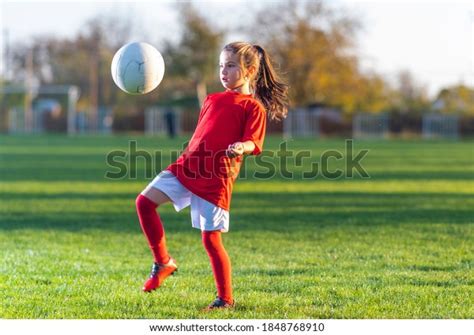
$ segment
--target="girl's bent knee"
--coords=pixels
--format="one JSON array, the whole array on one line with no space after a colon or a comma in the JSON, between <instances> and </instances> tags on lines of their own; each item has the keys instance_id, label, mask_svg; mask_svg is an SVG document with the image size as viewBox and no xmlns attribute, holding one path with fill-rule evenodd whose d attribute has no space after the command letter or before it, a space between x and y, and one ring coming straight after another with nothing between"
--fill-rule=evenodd
<instances>
[{"instance_id":1,"label":"girl's bent knee","mask_svg":"<svg viewBox=\"0 0 474 335\"><path fill-rule=\"evenodd\" d=\"M136 198L135 202L137 211L140 212L150 210L154 210L159 206L142 194L139 194Z\"/></svg>"}]
</instances>

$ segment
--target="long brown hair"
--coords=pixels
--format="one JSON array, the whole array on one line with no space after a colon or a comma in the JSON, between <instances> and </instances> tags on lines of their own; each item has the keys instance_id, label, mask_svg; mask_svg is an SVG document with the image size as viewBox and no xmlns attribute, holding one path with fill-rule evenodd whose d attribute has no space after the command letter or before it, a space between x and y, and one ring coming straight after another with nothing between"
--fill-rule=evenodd
<instances>
[{"instance_id":1,"label":"long brown hair","mask_svg":"<svg viewBox=\"0 0 474 335\"><path fill-rule=\"evenodd\" d=\"M254 75L250 80L250 89L254 92L255 98L262 103L271 119L280 120L286 117L288 110L288 85L282 81L273 66L270 58L267 52L259 45L254 45L244 42L233 42L225 46L223 50L232 52L239 57L241 67L247 70L250 66L254 66L256 70Z\"/></svg>"}]
</instances>

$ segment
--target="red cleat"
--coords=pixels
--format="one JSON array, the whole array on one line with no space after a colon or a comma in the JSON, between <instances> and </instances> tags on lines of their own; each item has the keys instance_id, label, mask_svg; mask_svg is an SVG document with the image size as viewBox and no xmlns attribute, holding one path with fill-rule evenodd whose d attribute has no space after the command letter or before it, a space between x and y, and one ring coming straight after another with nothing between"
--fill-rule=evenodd
<instances>
[{"instance_id":1,"label":"red cleat","mask_svg":"<svg viewBox=\"0 0 474 335\"><path fill-rule=\"evenodd\" d=\"M145 282L143 287L143 291L150 292L160 287L164 280L175 272L177 271L177 266L175 260L171 257L167 264L163 264L153 263L152 270L149 279Z\"/></svg>"}]
</instances>

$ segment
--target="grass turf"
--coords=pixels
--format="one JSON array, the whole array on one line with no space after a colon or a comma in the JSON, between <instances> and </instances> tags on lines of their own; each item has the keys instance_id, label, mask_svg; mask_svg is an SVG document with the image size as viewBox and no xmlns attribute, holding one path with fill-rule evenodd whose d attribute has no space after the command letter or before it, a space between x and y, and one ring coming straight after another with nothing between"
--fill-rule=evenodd
<instances>
[{"instance_id":1,"label":"grass turf","mask_svg":"<svg viewBox=\"0 0 474 335\"><path fill-rule=\"evenodd\" d=\"M177 260L181 270L151 295L139 291L151 265L151 256L136 217L133 200L154 174L169 162L170 151L180 149L185 139L172 140L143 137L0 136L0 318L327 318L473 318L474 250L474 151L472 142L414 141L355 141L354 153L364 149L370 150L361 163L371 178L359 177L330 179L322 177L302 180L302 173L327 150L346 151L343 140L296 140L288 142L288 151L310 150L311 157L298 162L288 159L288 170L294 173L293 179L283 177L277 164L272 179L255 179L252 172L267 170L256 166L254 157L246 159L245 174L235 185L231 215L231 231L223 237L232 261L234 289L237 306L234 310L206 312L200 310L214 299L215 289L208 258L201 244L199 231L191 229L188 209L177 214L169 204L161 207L160 212L165 224L170 252ZM113 180L104 177L107 171L117 171L106 164L106 154L117 149L128 151L130 140L137 140L138 149L154 154L159 150L163 153L162 164L146 164L142 156L126 177ZM267 138L266 148L274 152L282 141L277 138ZM342 162L330 159L330 170L346 167ZM278 163L278 156L267 160Z\"/></svg>"}]
</instances>

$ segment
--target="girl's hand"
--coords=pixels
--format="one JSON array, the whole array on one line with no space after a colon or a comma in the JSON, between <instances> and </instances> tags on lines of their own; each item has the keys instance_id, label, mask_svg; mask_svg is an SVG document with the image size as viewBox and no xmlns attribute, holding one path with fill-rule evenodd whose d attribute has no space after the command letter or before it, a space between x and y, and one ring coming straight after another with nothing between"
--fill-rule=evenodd
<instances>
[{"instance_id":1,"label":"girl's hand","mask_svg":"<svg viewBox=\"0 0 474 335\"><path fill-rule=\"evenodd\" d=\"M226 155L231 158L236 158L234 157L240 156L244 154L245 150L244 144L241 142L236 142L234 143L229 145L226 151Z\"/></svg>"}]
</instances>

